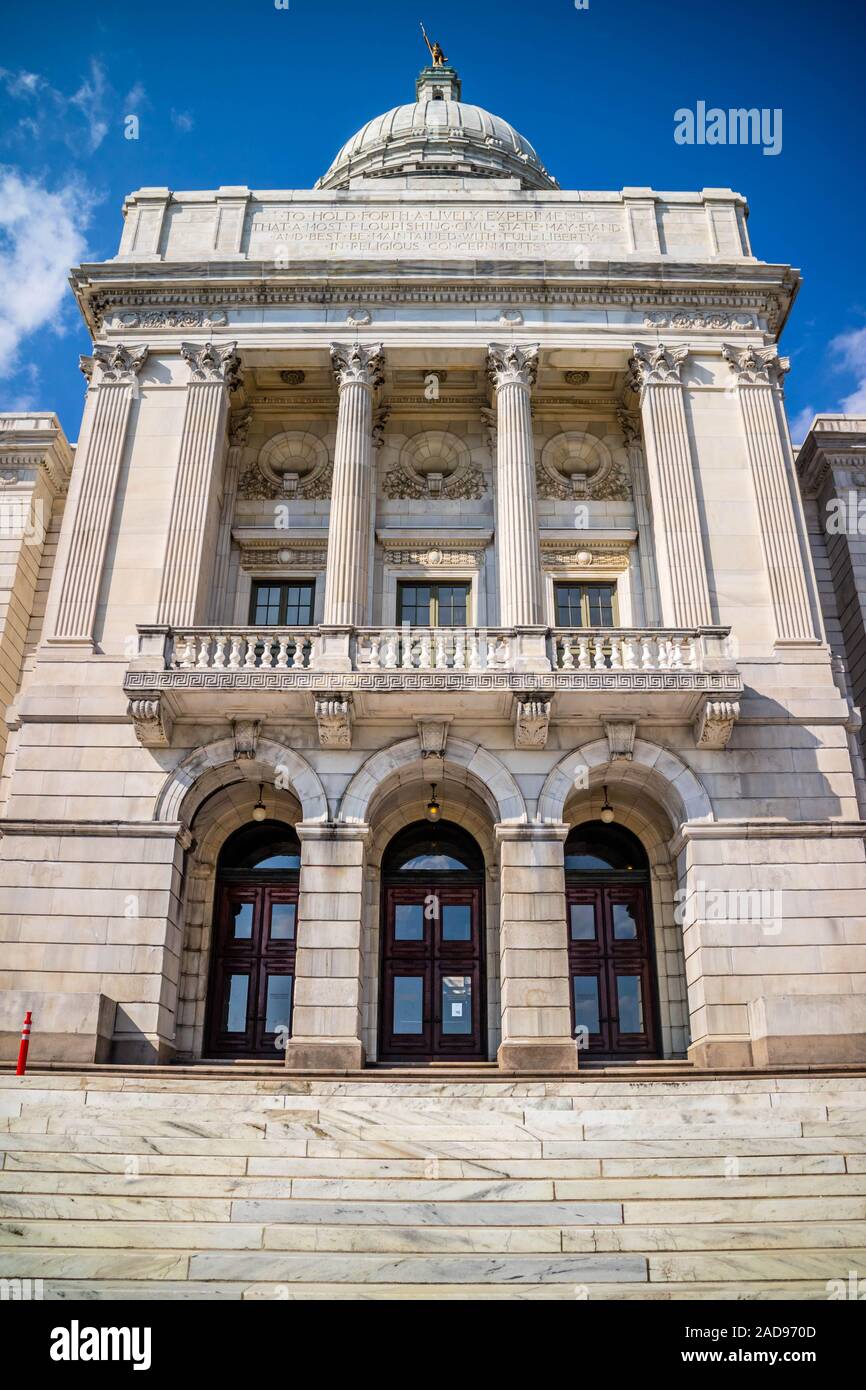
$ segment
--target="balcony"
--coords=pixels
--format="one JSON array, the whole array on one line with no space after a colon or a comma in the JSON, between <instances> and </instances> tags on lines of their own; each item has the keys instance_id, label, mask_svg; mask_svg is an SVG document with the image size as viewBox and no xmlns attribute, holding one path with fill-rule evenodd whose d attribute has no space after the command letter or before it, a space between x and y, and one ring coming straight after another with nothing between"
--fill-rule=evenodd
<instances>
[{"instance_id":1,"label":"balcony","mask_svg":"<svg viewBox=\"0 0 866 1390\"><path fill-rule=\"evenodd\" d=\"M517 699L527 697L550 702L552 720L589 721L610 717L693 721L703 716L709 702L732 710L742 693L742 681L732 653L729 629L538 629L517 631L500 629L364 628L349 632L316 627L241 629L195 628L177 632L163 626L139 626L139 651L126 674L124 688L135 710L166 725L153 741L166 742L165 728L176 719L225 721L245 717L280 719L314 718L318 700L347 701L354 718L409 718L447 713L457 717L511 720Z\"/></svg>"}]
</instances>

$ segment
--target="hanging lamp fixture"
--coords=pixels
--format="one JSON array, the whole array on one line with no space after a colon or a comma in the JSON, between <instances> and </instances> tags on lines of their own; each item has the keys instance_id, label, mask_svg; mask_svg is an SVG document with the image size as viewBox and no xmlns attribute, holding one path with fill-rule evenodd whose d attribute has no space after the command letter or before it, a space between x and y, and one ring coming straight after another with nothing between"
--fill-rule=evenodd
<instances>
[{"instance_id":1,"label":"hanging lamp fixture","mask_svg":"<svg viewBox=\"0 0 866 1390\"><path fill-rule=\"evenodd\" d=\"M608 798L608 791L606 783L603 788L604 794L604 801L600 813L600 818L604 824L611 824L615 819L615 813L613 808L610 804Z\"/></svg>"},{"instance_id":2,"label":"hanging lamp fixture","mask_svg":"<svg viewBox=\"0 0 866 1390\"><path fill-rule=\"evenodd\" d=\"M441 805L436 796L436 784L431 784L431 795L426 806L426 819L432 823L437 823L441 818Z\"/></svg>"},{"instance_id":3,"label":"hanging lamp fixture","mask_svg":"<svg viewBox=\"0 0 866 1390\"><path fill-rule=\"evenodd\" d=\"M263 784L259 783L259 797L257 802L253 809L252 814L253 820L257 822L263 822L267 817L267 809L264 802L263 795Z\"/></svg>"}]
</instances>

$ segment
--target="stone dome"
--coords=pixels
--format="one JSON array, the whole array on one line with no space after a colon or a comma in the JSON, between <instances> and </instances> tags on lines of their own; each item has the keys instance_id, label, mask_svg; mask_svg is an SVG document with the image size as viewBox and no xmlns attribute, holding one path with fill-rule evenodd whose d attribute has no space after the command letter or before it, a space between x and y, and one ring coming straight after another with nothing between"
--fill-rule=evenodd
<instances>
[{"instance_id":1,"label":"stone dome","mask_svg":"<svg viewBox=\"0 0 866 1390\"><path fill-rule=\"evenodd\" d=\"M454 68L431 67L423 70L416 83L417 102L398 106L366 123L340 150L328 171L315 185L321 189L348 189L353 178L387 178L413 175L461 178L518 178L523 189L554 190L559 186L542 164L532 145L506 121L480 107L461 101L461 82Z\"/></svg>"}]
</instances>

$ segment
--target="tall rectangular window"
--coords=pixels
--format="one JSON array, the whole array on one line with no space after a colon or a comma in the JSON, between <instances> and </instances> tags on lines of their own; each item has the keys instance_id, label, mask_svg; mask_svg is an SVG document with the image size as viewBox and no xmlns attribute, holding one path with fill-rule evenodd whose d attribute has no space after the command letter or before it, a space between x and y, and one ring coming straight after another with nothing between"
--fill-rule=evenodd
<instances>
[{"instance_id":1,"label":"tall rectangular window","mask_svg":"<svg viewBox=\"0 0 866 1390\"><path fill-rule=\"evenodd\" d=\"M556 626L562 628L584 628L617 627L616 586L612 584L596 583L560 583L555 585Z\"/></svg>"},{"instance_id":2,"label":"tall rectangular window","mask_svg":"<svg viewBox=\"0 0 866 1390\"><path fill-rule=\"evenodd\" d=\"M306 627L313 625L315 586L314 581L258 581L253 584L251 602L250 621L257 627L271 626Z\"/></svg>"},{"instance_id":3,"label":"tall rectangular window","mask_svg":"<svg viewBox=\"0 0 866 1390\"><path fill-rule=\"evenodd\" d=\"M469 620L469 603L470 585L465 583L446 584L408 583L398 585L398 623L422 627L465 627Z\"/></svg>"}]
</instances>

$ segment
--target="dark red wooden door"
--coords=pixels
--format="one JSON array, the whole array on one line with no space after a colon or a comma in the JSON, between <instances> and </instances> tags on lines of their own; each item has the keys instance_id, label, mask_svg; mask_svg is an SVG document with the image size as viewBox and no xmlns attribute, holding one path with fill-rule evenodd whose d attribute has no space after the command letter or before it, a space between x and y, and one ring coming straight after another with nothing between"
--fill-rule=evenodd
<instances>
[{"instance_id":1,"label":"dark red wooden door","mask_svg":"<svg viewBox=\"0 0 866 1390\"><path fill-rule=\"evenodd\" d=\"M637 1055L656 1055L657 1040L655 980L647 887L639 884L571 887L567 890L572 1019L579 1045L591 1054L612 1056Z\"/></svg>"},{"instance_id":2,"label":"dark red wooden door","mask_svg":"<svg viewBox=\"0 0 866 1390\"><path fill-rule=\"evenodd\" d=\"M218 888L208 1044L209 1055L277 1057L290 1032L295 971L298 889L263 882L225 885Z\"/></svg>"},{"instance_id":3,"label":"dark red wooden door","mask_svg":"<svg viewBox=\"0 0 866 1390\"><path fill-rule=\"evenodd\" d=\"M434 1060L444 1058L483 1059L484 985L480 886L444 887L433 881L385 887L380 1048L381 1060Z\"/></svg>"}]
</instances>

